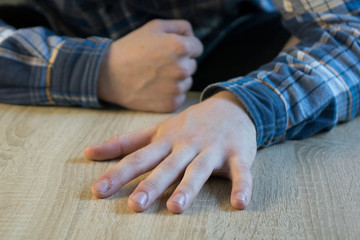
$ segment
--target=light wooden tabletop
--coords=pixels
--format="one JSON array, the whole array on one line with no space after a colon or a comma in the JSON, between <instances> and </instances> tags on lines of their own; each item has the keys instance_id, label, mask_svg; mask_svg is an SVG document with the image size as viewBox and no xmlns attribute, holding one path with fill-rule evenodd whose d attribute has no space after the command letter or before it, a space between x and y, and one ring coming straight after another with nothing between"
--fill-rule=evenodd
<instances>
[{"instance_id":1,"label":"light wooden tabletop","mask_svg":"<svg viewBox=\"0 0 360 240\"><path fill-rule=\"evenodd\" d=\"M84 146L102 141L115 134L132 131L165 120L169 115L116 110L103 110L57 107L35 107L0 105L0 239L178 239L354 239L360 239L360 118L339 126L333 130L302 141L290 141L259 151L252 169L254 179L253 200L246 211L235 211L229 203L231 184L228 180L212 177L203 188L191 207L181 215L170 214L166 209L165 204L167 198L173 189L169 189L150 209L143 213L133 213L127 206L127 197L143 177L139 177L124 187L122 191L112 197L102 200L95 199L92 195L90 189L92 182L116 162L91 162L83 157L82 152ZM199 94L190 94L189 104L196 102Z\"/></svg>"}]
</instances>

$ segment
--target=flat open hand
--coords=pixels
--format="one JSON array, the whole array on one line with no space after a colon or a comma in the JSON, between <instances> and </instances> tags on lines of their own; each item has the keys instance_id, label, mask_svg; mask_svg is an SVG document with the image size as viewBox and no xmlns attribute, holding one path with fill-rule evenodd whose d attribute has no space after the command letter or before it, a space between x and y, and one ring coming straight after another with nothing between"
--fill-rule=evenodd
<instances>
[{"instance_id":1,"label":"flat open hand","mask_svg":"<svg viewBox=\"0 0 360 240\"><path fill-rule=\"evenodd\" d=\"M127 155L121 161L96 181L92 187L92 192L96 197L103 198L110 196L120 190L122 186L140 175L153 170L148 177L141 182L130 196L128 202L129 207L135 211L140 212L146 210L170 186L179 179L182 179L167 202L167 208L174 213L180 213L188 208L208 178L213 174L219 175L230 178L232 182L231 205L238 209L244 209L250 201L252 190L252 177L250 169L256 154L257 147L256 142L256 131L253 123L236 98L232 93L223 91L200 103L195 105L155 126L134 133L116 136L101 144L84 149L85 156L91 159L98 160L114 159L120 156Z\"/></svg>"}]
</instances>

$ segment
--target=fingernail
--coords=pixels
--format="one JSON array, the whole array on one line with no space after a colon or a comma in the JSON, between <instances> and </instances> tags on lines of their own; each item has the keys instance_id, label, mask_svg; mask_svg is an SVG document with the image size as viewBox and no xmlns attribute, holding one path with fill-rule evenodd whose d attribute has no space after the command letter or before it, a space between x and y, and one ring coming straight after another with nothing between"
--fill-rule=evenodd
<instances>
[{"instance_id":1,"label":"fingernail","mask_svg":"<svg viewBox=\"0 0 360 240\"><path fill-rule=\"evenodd\" d=\"M106 180L102 180L94 184L94 187L97 192L99 192L104 193L108 191L110 187L108 186L110 186L108 181Z\"/></svg>"},{"instance_id":2,"label":"fingernail","mask_svg":"<svg viewBox=\"0 0 360 240\"><path fill-rule=\"evenodd\" d=\"M176 194L171 200L171 201L175 202L179 205L183 207L185 206L185 198L184 194L180 193Z\"/></svg>"},{"instance_id":3,"label":"fingernail","mask_svg":"<svg viewBox=\"0 0 360 240\"><path fill-rule=\"evenodd\" d=\"M246 193L237 193L235 197L236 199L241 201L246 204L248 203L248 198Z\"/></svg>"},{"instance_id":4,"label":"fingernail","mask_svg":"<svg viewBox=\"0 0 360 240\"><path fill-rule=\"evenodd\" d=\"M131 199L137 203L144 206L146 203L148 199L147 194L146 194L143 192L139 192L135 193L135 194L131 196Z\"/></svg>"}]
</instances>

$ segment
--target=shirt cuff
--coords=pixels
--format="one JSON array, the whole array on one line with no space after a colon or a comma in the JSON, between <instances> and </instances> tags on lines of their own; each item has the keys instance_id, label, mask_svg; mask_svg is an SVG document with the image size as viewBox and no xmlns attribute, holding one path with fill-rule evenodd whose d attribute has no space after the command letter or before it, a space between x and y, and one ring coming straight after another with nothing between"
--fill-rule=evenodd
<instances>
[{"instance_id":1,"label":"shirt cuff","mask_svg":"<svg viewBox=\"0 0 360 240\"><path fill-rule=\"evenodd\" d=\"M50 104L59 105L76 105L86 107L100 107L101 105L97 93L98 76L102 59L112 41L112 40L106 38L92 37L87 39L73 38L66 38L54 48L47 71L46 82L46 95Z\"/></svg>"},{"instance_id":2,"label":"shirt cuff","mask_svg":"<svg viewBox=\"0 0 360 240\"><path fill-rule=\"evenodd\" d=\"M286 136L286 131L288 123L287 118L287 112L284 103L278 94L272 89L261 82L252 78L246 77L231 80L227 82L216 83L209 86L202 92L201 100L204 100L218 92L226 89L236 95L247 111L254 123L257 131L257 143L258 147L264 147L285 140Z\"/></svg>"}]
</instances>

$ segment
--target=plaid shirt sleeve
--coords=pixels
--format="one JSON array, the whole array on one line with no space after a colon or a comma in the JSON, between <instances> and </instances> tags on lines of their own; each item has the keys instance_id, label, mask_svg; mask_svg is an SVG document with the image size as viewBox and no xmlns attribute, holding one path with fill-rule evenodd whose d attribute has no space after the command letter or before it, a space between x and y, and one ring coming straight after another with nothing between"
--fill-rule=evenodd
<instances>
[{"instance_id":1,"label":"plaid shirt sleeve","mask_svg":"<svg viewBox=\"0 0 360 240\"><path fill-rule=\"evenodd\" d=\"M247 109L256 126L257 132L257 142L259 147L267 146L288 139L301 139L312 135L320 131L332 129L337 123L350 120L356 116L360 110L360 1L350 0L316 0L312 1L298 0L274 0L275 4L282 13L284 25L302 41L295 47L282 52L271 62L244 77L235 78L226 82L212 85L203 91L202 100L218 91L226 89L234 93Z\"/></svg>"},{"instance_id":2,"label":"plaid shirt sleeve","mask_svg":"<svg viewBox=\"0 0 360 240\"><path fill-rule=\"evenodd\" d=\"M0 102L12 104L35 105L76 105L88 107L96 107L100 105L97 96L97 80L99 68L102 57L111 41L107 39L94 37L85 39L64 37L57 36L52 32L40 27L30 28L17 30L0 20Z\"/></svg>"}]
</instances>

